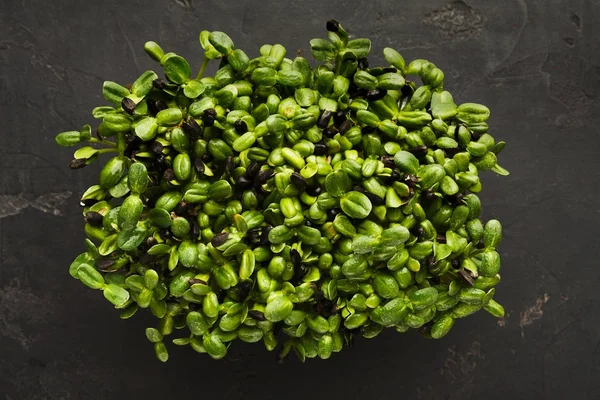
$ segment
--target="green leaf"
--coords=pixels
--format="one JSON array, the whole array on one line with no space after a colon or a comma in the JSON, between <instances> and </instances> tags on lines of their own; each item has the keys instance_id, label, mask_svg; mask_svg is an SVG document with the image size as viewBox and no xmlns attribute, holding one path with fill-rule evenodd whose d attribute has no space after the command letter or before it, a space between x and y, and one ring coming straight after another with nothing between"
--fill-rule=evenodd
<instances>
[{"instance_id":1,"label":"green leaf","mask_svg":"<svg viewBox=\"0 0 600 400\"><path fill-rule=\"evenodd\" d=\"M230 288L235 286L239 281L238 277L234 270L229 263L225 265L215 269L213 272L216 281L221 288L226 290Z\"/></svg>"},{"instance_id":2,"label":"green leaf","mask_svg":"<svg viewBox=\"0 0 600 400\"><path fill-rule=\"evenodd\" d=\"M352 182L345 171L340 169L327 175L325 179L325 187L328 193L335 197L343 196L352 186Z\"/></svg>"},{"instance_id":3,"label":"green leaf","mask_svg":"<svg viewBox=\"0 0 600 400\"><path fill-rule=\"evenodd\" d=\"M267 303L264 314L268 321L275 322L281 321L287 317L291 313L293 309L293 304L287 296L283 295L279 295Z\"/></svg>"},{"instance_id":4,"label":"green leaf","mask_svg":"<svg viewBox=\"0 0 600 400\"><path fill-rule=\"evenodd\" d=\"M493 169L497 164L497 159L496 154L491 151L489 151L481 157L472 159L471 162L477 167L478 171L487 171Z\"/></svg>"},{"instance_id":5,"label":"green leaf","mask_svg":"<svg viewBox=\"0 0 600 400\"><path fill-rule=\"evenodd\" d=\"M136 162L129 168L128 175L128 179L127 183L132 192L136 194L140 194L145 192L149 181L148 172L146 166L140 162Z\"/></svg>"},{"instance_id":6,"label":"green leaf","mask_svg":"<svg viewBox=\"0 0 600 400\"><path fill-rule=\"evenodd\" d=\"M445 175L445 170L441 165L437 164L428 164L420 167L418 171L417 175L421 189L429 189L441 182Z\"/></svg>"},{"instance_id":7,"label":"green leaf","mask_svg":"<svg viewBox=\"0 0 600 400\"><path fill-rule=\"evenodd\" d=\"M385 299L392 299L399 296L399 287L398 283L390 273L384 272L379 272L374 275L373 280L373 287L376 293L380 296Z\"/></svg>"},{"instance_id":8,"label":"green leaf","mask_svg":"<svg viewBox=\"0 0 600 400\"><path fill-rule=\"evenodd\" d=\"M386 303L385 305L377 307L372 314L371 317L373 321L381 324L385 326L391 326L401 321L407 314L409 310L403 298L395 298Z\"/></svg>"},{"instance_id":9,"label":"green leaf","mask_svg":"<svg viewBox=\"0 0 600 400\"><path fill-rule=\"evenodd\" d=\"M436 144L440 149L449 149L456 148L458 147L458 143L453 139L449 137L439 137L441 138L437 139Z\"/></svg>"},{"instance_id":10,"label":"green leaf","mask_svg":"<svg viewBox=\"0 0 600 400\"><path fill-rule=\"evenodd\" d=\"M401 225L397 225L386 229L382 231L381 238L381 243L385 246L397 246L407 241L410 237L410 233L408 229Z\"/></svg>"},{"instance_id":11,"label":"green leaf","mask_svg":"<svg viewBox=\"0 0 600 400\"><path fill-rule=\"evenodd\" d=\"M500 268L500 256L496 251L492 250L486 250L483 254L481 259L481 263L479 266L479 272L481 276L488 277L494 277L499 272Z\"/></svg>"},{"instance_id":12,"label":"green leaf","mask_svg":"<svg viewBox=\"0 0 600 400\"><path fill-rule=\"evenodd\" d=\"M218 180L211 185L208 190L208 196L213 200L218 201L222 201L229 198L233 195L233 189L230 183L226 180Z\"/></svg>"},{"instance_id":13,"label":"green leaf","mask_svg":"<svg viewBox=\"0 0 600 400\"><path fill-rule=\"evenodd\" d=\"M148 218L152 225L161 228L168 228L172 224L172 220L169 212L161 208L157 208L150 210Z\"/></svg>"},{"instance_id":14,"label":"green leaf","mask_svg":"<svg viewBox=\"0 0 600 400\"><path fill-rule=\"evenodd\" d=\"M159 62L164 55L164 51L163 50L156 42L152 41L149 41L144 44L144 49L147 54L154 60Z\"/></svg>"},{"instance_id":15,"label":"green leaf","mask_svg":"<svg viewBox=\"0 0 600 400\"><path fill-rule=\"evenodd\" d=\"M144 211L144 204L138 195L131 194L124 200L119 211L117 218L118 224L120 228L126 230L133 229L139 221L143 211Z\"/></svg>"},{"instance_id":16,"label":"green leaf","mask_svg":"<svg viewBox=\"0 0 600 400\"><path fill-rule=\"evenodd\" d=\"M396 90L400 89L404 86L405 82L404 78L401 74L397 73L386 73L378 76L378 87L382 89L391 90Z\"/></svg>"},{"instance_id":17,"label":"green leaf","mask_svg":"<svg viewBox=\"0 0 600 400\"><path fill-rule=\"evenodd\" d=\"M118 107L121 105L123 98L131 94L128 89L114 82L110 81L105 81L103 85L103 95L105 99L114 104Z\"/></svg>"},{"instance_id":18,"label":"green leaf","mask_svg":"<svg viewBox=\"0 0 600 400\"><path fill-rule=\"evenodd\" d=\"M94 243L89 239L87 237L85 240L85 245L87 250L87 254L91 257L90 258L94 260L98 258L99 256L98 250Z\"/></svg>"},{"instance_id":19,"label":"green leaf","mask_svg":"<svg viewBox=\"0 0 600 400\"><path fill-rule=\"evenodd\" d=\"M498 303L495 300L491 299L488 304L484 306L484 309L495 317L500 318L504 317L505 313L504 308Z\"/></svg>"},{"instance_id":20,"label":"green leaf","mask_svg":"<svg viewBox=\"0 0 600 400\"><path fill-rule=\"evenodd\" d=\"M375 89L379 82L378 78L365 71L361 70L356 72L353 78L354 83L359 87L364 89L369 90ZM379 122L378 119L377 117L377 122Z\"/></svg>"},{"instance_id":21,"label":"green leaf","mask_svg":"<svg viewBox=\"0 0 600 400\"><path fill-rule=\"evenodd\" d=\"M191 340L190 338L175 338L177 339L173 339L172 343L176 345L181 346L190 344Z\"/></svg>"},{"instance_id":22,"label":"green leaf","mask_svg":"<svg viewBox=\"0 0 600 400\"><path fill-rule=\"evenodd\" d=\"M168 268L170 271L174 270L177 266L179 259L179 254L176 246L173 246L170 251L170 254L168 262Z\"/></svg>"},{"instance_id":23,"label":"green leaf","mask_svg":"<svg viewBox=\"0 0 600 400\"><path fill-rule=\"evenodd\" d=\"M356 254L366 254L374 252L380 244L379 240L374 236L358 234L354 236L352 243L352 251Z\"/></svg>"},{"instance_id":24,"label":"green leaf","mask_svg":"<svg viewBox=\"0 0 600 400\"><path fill-rule=\"evenodd\" d=\"M138 226L132 230L124 230L119 232L117 242L118 246L121 250L128 251L133 251L143 242L146 237L146 230L143 228Z\"/></svg>"},{"instance_id":25,"label":"green leaf","mask_svg":"<svg viewBox=\"0 0 600 400\"><path fill-rule=\"evenodd\" d=\"M318 61L325 62L334 58L336 54L336 49L334 45L330 42L326 40L322 39L314 39L310 40L311 52L314 58Z\"/></svg>"},{"instance_id":26,"label":"green leaf","mask_svg":"<svg viewBox=\"0 0 600 400\"><path fill-rule=\"evenodd\" d=\"M158 112L156 116L156 122L161 126L173 126L177 125L182 121L183 115L181 109L177 108L168 108Z\"/></svg>"},{"instance_id":27,"label":"green leaf","mask_svg":"<svg viewBox=\"0 0 600 400\"><path fill-rule=\"evenodd\" d=\"M109 284L103 288L103 293L105 298L110 302L117 307L121 307L129 300L130 296L129 292L125 289L120 286L113 284Z\"/></svg>"},{"instance_id":28,"label":"green leaf","mask_svg":"<svg viewBox=\"0 0 600 400\"><path fill-rule=\"evenodd\" d=\"M196 79L191 79L193 80L190 80L184 85L183 90L185 96L191 99L195 99L203 93L205 89L205 85L200 81Z\"/></svg>"},{"instance_id":29,"label":"green leaf","mask_svg":"<svg viewBox=\"0 0 600 400\"><path fill-rule=\"evenodd\" d=\"M445 244L438 244L434 249L435 256L435 260L436 262L444 259L448 257L452 253L452 249L449 245Z\"/></svg>"},{"instance_id":30,"label":"green leaf","mask_svg":"<svg viewBox=\"0 0 600 400\"><path fill-rule=\"evenodd\" d=\"M144 283L145 287L151 290L154 290L157 286L159 282L159 276L158 274L155 270L151 269L147 269L144 275Z\"/></svg>"},{"instance_id":31,"label":"green leaf","mask_svg":"<svg viewBox=\"0 0 600 400\"><path fill-rule=\"evenodd\" d=\"M210 60L214 59L218 59L222 57L222 54L211 44L209 40L210 32L205 30L200 32L199 37L200 44L203 49L205 53L205 57Z\"/></svg>"},{"instance_id":32,"label":"green leaf","mask_svg":"<svg viewBox=\"0 0 600 400\"><path fill-rule=\"evenodd\" d=\"M457 109L458 113L457 118L459 121L467 123L467 124L485 122L490 116L490 111L488 107L484 105L476 103L464 103L459 105Z\"/></svg>"},{"instance_id":33,"label":"green leaf","mask_svg":"<svg viewBox=\"0 0 600 400\"><path fill-rule=\"evenodd\" d=\"M91 127L89 124L85 124L80 131L80 136L81 140L85 140L86 141L90 139L91 137Z\"/></svg>"},{"instance_id":34,"label":"green leaf","mask_svg":"<svg viewBox=\"0 0 600 400\"><path fill-rule=\"evenodd\" d=\"M144 287L141 291L137 296L136 300L140 308L148 308L150 304L152 301L154 295L153 291L149 289Z\"/></svg>"},{"instance_id":35,"label":"green leaf","mask_svg":"<svg viewBox=\"0 0 600 400\"><path fill-rule=\"evenodd\" d=\"M156 356L159 361L164 362L168 361L169 355L166 346L161 342L157 343L155 343L154 346Z\"/></svg>"},{"instance_id":36,"label":"green leaf","mask_svg":"<svg viewBox=\"0 0 600 400\"><path fill-rule=\"evenodd\" d=\"M345 236L352 238L356 235L356 229L350 220L346 216L342 214L338 214L334 219L333 224L334 229L339 233Z\"/></svg>"},{"instance_id":37,"label":"green leaf","mask_svg":"<svg viewBox=\"0 0 600 400\"><path fill-rule=\"evenodd\" d=\"M502 167L498 164L496 164L491 170L495 172L499 175L503 176L507 176L511 173L510 172Z\"/></svg>"},{"instance_id":38,"label":"green leaf","mask_svg":"<svg viewBox=\"0 0 600 400\"><path fill-rule=\"evenodd\" d=\"M137 311L139 308L137 304L135 303L131 303L125 308L121 311L120 316L121 319L128 319L132 317Z\"/></svg>"},{"instance_id":39,"label":"green leaf","mask_svg":"<svg viewBox=\"0 0 600 400\"><path fill-rule=\"evenodd\" d=\"M430 333L432 338L439 339L445 336L450 330L454 324L454 318L446 313L440 318L432 325Z\"/></svg>"},{"instance_id":40,"label":"green leaf","mask_svg":"<svg viewBox=\"0 0 600 400\"><path fill-rule=\"evenodd\" d=\"M103 120L103 124L109 131L118 133L119 132L126 132L130 130L131 126L131 120L129 116L122 113L110 113L105 116Z\"/></svg>"},{"instance_id":41,"label":"green leaf","mask_svg":"<svg viewBox=\"0 0 600 400\"><path fill-rule=\"evenodd\" d=\"M227 58L228 62L236 72L240 72L241 73L245 71L248 67L250 62L249 58L244 51L240 49L236 49Z\"/></svg>"},{"instance_id":42,"label":"green leaf","mask_svg":"<svg viewBox=\"0 0 600 400\"><path fill-rule=\"evenodd\" d=\"M156 135L158 129L158 125L155 118L151 117L145 117L136 124L135 129L135 133L138 137L144 141L149 141L153 139Z\"/></svg>"},{"instance_id":43,"label":"green leaf","mask_svg":"<svg viewBox=\"0 0 600 400\"><path fill-rule=\"evenodd\" d=\"M175 55L168 58L165 62L163 66L165 71L165 74L169 80L177 84L181 84L186 83L189 79L191 74L191 70L190 66L186 60L182 57Z\"/></svg>"},{"instance_id":44,"label":"green leaf","mask_svg":"<svg viewBox=\"0 0 600 400\"><path fill-rule=\"evenodd\" d=\"M115 111L115 108L108 106L100 106L93 109L92 112L93 117L97 119L103 119L106 115Z\"/></svg>"},{"instance_id":45,"label":"green leaf","mask_svg":"<svg viewBox=\"0 0 600 400\"><path fill-rule=\"evenodd\" d=\"M156 244L149 249L147 253L150 255L158 256L160 255L164 255L168 253L171 247L165 244Z\"/></svg>"},{"instance_id":46,"label":"green leaf","mask_svg":"<svg viewBox=\"0 0 600 400\"><path fill-rule=\"evenodd\" d=\"M452 231L447 231L446 234L447 243L446 244L451 248L454 253L461 253L464 248L467 244L467 243L466 239Z\"/></svg>"},{"instance_id":47,"label":"green leaf","mask_svg":"<svg viewBox=\"0 0 600 400\"><path fill-rule=\"evenodd\" d=\"M202 344L208 355L209 355L214 359L221 359L226 355L227 349L220 339L214 334L208 334L203 336L203 340Z\"/></svg>"},{"instance_id":48,"label":"green leaf","mask_svg":"<svg viewBox=\"0 0 600 400\"><path fill-rule=\"evenodd\" d=\"M70 147L80 143L83 139L79 131L66 131L68 132L63 132L57 135L55 139L56 143L61 146L66 147Z\"/></svg>"},{"instance_id":49,"label":"green leaf","mask_svg":"<svg viewBox=\"0 0 600 400\"><path fill-rule=\"evenodd\" d=\"M195 266L196 264L199 252L196 243L190 240L185 240L179 244L178 250L178 254L179 262L186 267L190 268Z\"/></svg>"},{"instance_id":50,"label":"green leaf","mask_svg":"<svg viewBox=\"0 0 600 400\"><path fill-rule=\"evenodd\" d=\"M152 299L149 307L151 311L154 316L160 319L164 317L167 312L167 306L165 300L157 300L157 294L158 293L154 292L154 296Z\"/></svg>"},{"instance_id":51,"label":"green leaf","mask_svg":"<svg viewBox=\"0 0 600 400\"><path fill-rule=\"evenodd\" d=\"M367 217L370 213L372 209L372 205L368 197L362 193L355 191L351 191L342 197L340 201L340 206L343 212L347 215L352 218L362 219Z\"/></svg>"},{"instance_id":52,"label":"green leaf","mask_svg":"<svg viewBox=\"0 0 600 400\"><path fill-rule=\"evenodd\" d=\"M385 198L386 206L389 208L399 208L403 203L402 199L400 197L396 191L393 187L388 187Z\"/></svg>"},{"instance_id":53,"label":"green leaf","mask_svg":"<svg viewBox=\"0 0 600 400\"><path fill-rule=\"evenodd\" d=\"M229 84L221 89L214 93L214 96L217 100L219 104L225 107L229 107L238 96L238 91L236 85Z\"/></svg>"},{"instance_id":54,"label":"green leaf","mask_svg":"<svg viewBox=\"0 0 600 400\"><path fill-rule=\"evenodd\" d=\"M387 62L391 65L398 69L402 74L405 74L406 66L404 58L395 50L389 47L385 47L383 51L384 56Z\"/></svg>"},{"instance_id":55,"label":"green leaf","mask_svg":"<svg viewBox=\"0 0 600 400\"><path fill-rule=\"evenodd\" d=\"M395 154L394 158L394 162L401 172L404 172L408 174L416 174L419 166L419 162L417 158L411 153L407 151L400 151Z\"/></svg>"},{"instance_id":56,"label":"green leaf","mask_svg":"<svg viewBox=\"0 0 600 400\"><path fill-rule=\"evenodd\" d=\"M152 82L159 77L157 75L154 71L149 70L143 73L132 85L131 92L138 97L144 97L152 88Z\"/></svg>"},{"instance_id":57,"label":"green leaf","mask_svg":"<svg viewBox=\"0 0 600 400\"><path fill-rule=\"evenodd\" d=\"M237 330L238 338L244 342L253 343L259 341L263 336L263 332L260 328L256 327L252 327L243 325Z\"/></svg>"},{"instance_id":58,"label":"green leaf","mask_svg":"<svg viewBox=\"0 0 600 400\"><path fill-rule=\"evenodd\" d=\"M218 31L214 31L209 34L208 40L214 47L219 52L224 55L228 55L234 48L234 44L232 40L228 35L223 32Z\"/></svg>"},{"instance_id":59,"label":"green leaf","mask_svg":"<svg viewBox=\"0 0 600 400\"><path fill-rule=\"evenodd\" d=\"M280 84L288 86L297 87L301 86L303 84L304 78L302 74L298 71L292 70L281 70L277 72L277 80Z\"/></svg>"},{"instance_id":60,"label":"green leaf","mask_svg":"<svg viewBox=\"0 0 600 400\"><path fill-rule=\"evenodd\" d=\"M130 289L137 293L141 292L144 288L144 283L143 278L139 275L132 275L128 277L127 277L125 281L125 285Z\"/></svg>"},{"instance_id":61,"label":"green leaf","mask_svg":"<svg viewBox=\"0 0 600 400\"><path fill-rule=\"evenodd\" d=\"M117 236L118 236L115 232L115 234L108 236L100 245L98 249L99 254L103 256L109 255L110 254L114 252L117 248Z\"/></svg>"},{"instance_id":62,"label":"green leaf","mask_svg":"<svg viewBox=\"0 0 600 400\"><path fill-rule=\"evenodd\" d=\"M136 106L134 110L134 114L137 116L141 116L149 114L148 113L148 105L146 101L139 101Z\"/></svg>"},{"instance_id":63,"label":"green leaf","mask_svg":"<svg viewBox=\"0 0 600 400\"><path fill-rule=\"evenodd\" d=\"M467 151L473 156L480 157L487 153L487 148L484 144L472 141L468 143L467 147Z\"/></svg>"},{"instance_id":64,"label":"green leaf","mask_svg":"<svg viewBox=\"0 0 600 400\"><path fill-rule=\"evenodd\" d=\"M197 336L201 336L207 334L209 330L209 325L204 317L201 313L196 311L192 311L187 314L186 319L186 323L192 334Z\"/></svg>"},{"instance_id":65,"label":"green leaf","mask_svg":"<svg viewBox=\"0 0 600 400\"><path fill-rule=\"evenodd\" d=\"M163 209L169 212L172 211L181 200L183 196L179 191L170 191L165 193L157 200L155 204L155 208L159 209Z\"/></svg>"},{"instance_id":66,"label":"green leaf","mask_svg":"<svg viewBox=\"0 0 600 400\"><path fill-rule=\"evenodd\" d=\"M430 102L432 95L431 89L427 86L420 86L413 94L410 100L409 105L413 110L417 110L425 108L428 103Z\"/></svg>"},{"instance_id":67,"label":"green leaf","mask_svg":"<svg viewBox=\"0 0 600 400\"><path fill-rule=\"evenodd\" d=\"M87 252L81 254L75 258L75 259L71 264L69 268L69 272L71 276L77 279L79 279L78 272L78 268L83 264L90 264L90 265L94 263L94 259Z\"/></svg>"},{"instance_id":68,"label":"green leaf","mask_svg":"<svg viewBox=\"0 0 600 400\"><path fill-rule=\"evenodd\" d=\"M273 244L278 244L286 242L291 239L294 235L294 231L286 226L284 225L279 225L269 231L268 237L269 241Z\"/></svg>"},{"instance_id":69,"label":"green leaf","mask_svg":"<svg viewBox=\"0 0 600 400\"><path fill-rule=\"evenodd\" d=\"M366 323L369 319L367 314L357 313L356 313L347 317L344 322L344 326L348 329L354 329L358 328Z\"/></svg>"},{"instance_id":70,"label":"green leaf","mask_svg":"<svg viewBox=\"0 0 600 400\"><path fill-rule=\"evenodd\" d=\"M316 100L315 92L309 88L300 88L295 91L294 97L297 103L302 107L308 107L314 104Z\"/></svg>"},{"instance_id":71,"label":"green leaf","mask_svg":"<svg viewBox=\"0 0 600 400\"><path fill-rule=\"evenodd\" d=\"M152 343L158 343L162 341L163 339L163 335L155 328L150 327L145 330L146 338Z\"/></svg>"},{"instance_id":72,"label":"green leaf","mask_svg":"<svg viewBox=\"0 0 600 400\"><path fill-rule=\"evenodd\" d=\"M104 278L95 268L88 264L82 263L77 270L77 275L80 280L87 286L93 289L102 289L105 285Z\"/></svg>"},{"instance_id":73,"label":"green leaf","mask_svg":"<svg viewBox=\"0 0 600 400\"><path fill-rule=\"evenodd\" d=\"M116 198L120 198L126 195L130 190L128 184L128 176L126 175L121 178L121 179L116 185L109 189L109 193L112 197Z\"/></svg>"},{"instance_id":74,"label":"green leaf","mask_svg":"<svg viewBox=\"0 0 600 400\"><path fill-rule=\"evenodd\" d=\"M253 250L247 249L242 253L240 265L239 272L240 279L244 280L249 278L253 274L255 267L255 256Z\"/></svg>"},{"instance_id":75,"label":"green leaf","mask_svg":"<svg viewBox=\"0 0 600 400\"><path fill-rule=\"evenodd\" d=\"M255 83L259 85L268 86L274 86L277 82L277 72L275 69L266 67L259 67L254 70L251 75L251 80Z\"/></svg>"},{"instance_id":76,"label":"green leaf","mask_svg":"<svg viewBox=\"0 0 600 400\"><path fill-rule=\"evenodd\" d=\"M85 146L80 148L74 152L74 158L77 159L90 159L90 158L98 153L98 150L90 146Z\"/></svg>"},{"instance_id":77,"label":"green leaf","mask_svg":"<svg viewBox=\"0 0 600 400\"><path fill-rule=\"evenodd\" d=\"M116 185L122 177L124 173L127 166L125 157L117 156L109 160L105 165L101 171L99 177L99 182L101 187L105 189L109 189Z\"/></svg>"},{"instance_id":78,"label":"green leaf","mask_svg":"<svg viewBox=\"0 0 600 400\"><path fill-rule=\"evenodd\" d=\"M457 114L457 107L455 103L451 94L447 90L442 92L434 92L431 98L431 111L434 118L439 118L445 120L452 118Z\"/></svg>"},{"instance_id":79,"label":"green leaf","mask_svg":"<svg viewBox=\"0 0 600 400\"><path fill-rule=\"evenodd\" d=\"M348 278L362 277L367 270L368 264L365 256L358 255L350 258L342 264L342 273ZM338 289L343 290L341 286L340 287L338 281Z\"/></svg>"},{"instance_id":80,"label":"green leaf","mask_svg":"<svg viewBox=\"0 0 600 400\"><path fill-rule=\"evenodd\" d=\"M350 40L346 46L346 50L348 50L355 54L358 59L365 57L367 57L371 49L371 40L364 38L357 38L359 39Z\"/></svg>"},{"instance_id":81,"label":"green leaf","mask_svg":"<svg viewBox=\"0 0 600 400\"><path fill-rule=\"evenodd\" d=\"M491 151L497 155L498 154L503 150L506 145L506 142L502 141L496 143L491 150Z\"/></svg>"},{"instance_id":82,"label":"green leaf","mask_svg":"<svg viewBox=\"0 0 600 400\"><path fill-rule=\"evenodd\" d=\"M82 202L84 200L92 199L99 200L103 200L105 193L104 189L103 189L98 185L94 185L90 187L84 193L81 198Z\"/></svg>"},{"instance_id":83,"label":"green leaf","mask_svg":"<svg viewBox=\"0 0 600 400\"><path fill-rule=\"evenodd\" d=\"M490 219L485 225L483 237L483 244L487 247L495 248L499 245L502 239L502 227L500 222L495 219Z\"/></svg>"}]
</instances>

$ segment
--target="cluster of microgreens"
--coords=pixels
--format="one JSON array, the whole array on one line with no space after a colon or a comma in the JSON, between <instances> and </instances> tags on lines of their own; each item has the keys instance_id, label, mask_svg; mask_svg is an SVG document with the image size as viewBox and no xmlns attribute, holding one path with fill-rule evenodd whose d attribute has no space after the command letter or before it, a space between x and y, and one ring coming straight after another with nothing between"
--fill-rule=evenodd
<instances>
[{"instance_id":1,"label":"cluster of microgreens","mask_svg":"<svg viewBox=\"0 0 600 400\"><path fill-rule=\"evenodd\" d=\"M92 114L101 121L93 138L91 126L57 135L56 142L63 146L90 143L76 151L70 167L76 169L95 161L102 153L116 153L102 168L98 182L82 195L87 250L70 265L71 275L93 289L101 290L125 320L146 307L159 320L145 332L161 362L169 359L164 339L174 334L174 345L187 345L214 358L223 358L232 341L262 342L282 360L292 349L301 360L318 356L325 359L347 346L356 334L372 339L388 326L402 333L413 327L431 339L445 336L456 320L483 309L500 318L505 311L493 298L501 261L495 249L501 240L501 224L496 220L481 221L479 171L492 170L503 176L509 173L497 164L496 156L505 145L488 134L489 108L476 103L455 104L452 95L443 89L444 73L432 63L419 58L407 64L398 52L388 47L382 51L388 66L369 67L370 39L352 39L337 21L327 22L328 40L314 39L309 43L313 57L322 64L313 69L305 57L287 58L283 45L262 45L258 58L250 59L224 32L200 32L205 59L195 79L187 60L173 53L165 53L156 42L146 42L145 51L164 68L164 78L149 70L128 86L105 81L102 94L113 106L96 107ZM208 61L221 60L214 77L203 77ZM423 85L407 79L418 76Z\"/></svg>"}]
</instances>

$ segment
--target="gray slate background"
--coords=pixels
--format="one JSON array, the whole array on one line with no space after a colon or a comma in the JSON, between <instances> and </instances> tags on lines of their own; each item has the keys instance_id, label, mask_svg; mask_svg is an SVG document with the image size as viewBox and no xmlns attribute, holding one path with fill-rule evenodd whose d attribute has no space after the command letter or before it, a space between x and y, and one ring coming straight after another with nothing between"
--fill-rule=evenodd
<instances>
[{"instance_id":1,"label":"gray slate background","mask_svg":"<svg viewBox=\"0 0 600 400\"><path fill-rule=\"evenodd\" d=\"M462 399L600 399L600 314L598 310L600 212L598 208L600 96L600 5L598 1L515 0L459 1L251 1L239 2L184 0L158 1L4 0L0 9L0 169L0 399L252 399L357 398ZM482 102L491 108L491 134L509 143L499 160L513 174L503 179L489 172L483 179L484 218L500 218L506 231L501 249L503 279L496 298L505 305L508 316L499 322L484 312L459 322L443 341L428 341L413 333L386 332L372 340L359 340L354 347L324 362L310 361L303 365L292 358L281 366L261 346L234 344L227 359L217 362L186 349L174 349L166 366L157 361L143 331L152 318L140 316L124 322L98 292L91 291L69 276L67 266L83 249L83 225L77 197L97 179L97 166L74 172L65 167L72 153L55 145L54 135L93 121L90 110L103 103L100 86L105 79L128 84L144 70L159 67L143 53L143 42L153 39L199 66L201 58L197 36L201 29L225 31L253 57L262 43L281 42L293 53L302 47L307 55L309 39L325 36L324 23L329 17L338 19L355 35L373 39L373 65L386 45L399 49L407 60L426 57L446 72L446 86L458 102Z\"/></svg>"}]
</instances>

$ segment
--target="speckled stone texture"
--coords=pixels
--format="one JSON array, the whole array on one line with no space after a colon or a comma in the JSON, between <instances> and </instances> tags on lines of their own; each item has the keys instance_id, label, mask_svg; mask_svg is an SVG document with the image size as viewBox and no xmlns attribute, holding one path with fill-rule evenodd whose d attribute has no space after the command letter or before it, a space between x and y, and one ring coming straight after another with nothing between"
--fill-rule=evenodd
<instances>
[{"instance_id":1,"label":"speckled stone texture","mask_svg":"<svg viewBox=\"0 0 600 400\"><path fill-rule=\"evenodd\" d=\"M273 399L588 399L600 399L600 314L598 310L600 213L598 208L600 99L600 5L597 1L521 0L451 1L229 1L3 0L0 9L0 242L0 399ZM234 344L227 359L217 362L186 349L171 348L171 360L165 365L157 361L143 331L152 318L143 314L124 322L99 293L88 289L68 275L68 263L83 250L83 225L77 198L96 178L97 164L79 172L66 169L71 151L55 146L54 135L93 121L90 110L104 102L100 91L104 79L128 84L143 71L158 66L143 53L143 42L153 39L198 66L202 59L197 35L201 29L225 31L253 57L262 43L282 42L293 55L299 48L309 55L308 40L325 36L325 20L335 17L355 35L373 39L373 64L383 60L381 50L388 45L397 48L407 60L426 57L446 72L446 86L458 102L480 102L491 107L491 134L508 143L499 160L512 174L505 179L486 172L483 177L484 218L499 218L504 224L505 238L501 246L503 282L498 286L497 299L506 306L507 316L498 322L484 311L457 323L446 339L428 341L415 332L400 334L389 331L372 340L358 339L353 347L325 361L313 360L303 365L291 356L282 366L260 345Z\"/></svg>"}]
</instances>

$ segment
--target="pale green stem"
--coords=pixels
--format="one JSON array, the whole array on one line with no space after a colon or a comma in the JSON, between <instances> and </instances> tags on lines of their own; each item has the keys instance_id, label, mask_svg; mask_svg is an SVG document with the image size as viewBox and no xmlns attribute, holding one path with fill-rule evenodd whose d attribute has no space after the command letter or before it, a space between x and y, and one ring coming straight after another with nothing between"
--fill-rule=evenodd
<instances>
[{"instance_id":1,"label":"pale green stem","mask_svg":"<svg viewBox=\"0 0 600 400\"><path fill-rule=\"evenodd\" d=\"M112 152L118 153L119 151L115 148L105 148L107 149L102 149L98 150L97 154L109 153Z\"/></svg>"},{"instance_id":2,"label":"pale green stem","mask_svg":"<svg viewBox=\"0 0 600 400\"><path fill-rule=\"evenodd\" d=\"M339 75L340 70L342 61L342 57L341 54L338 53L336 56L335 65L335 74L338 75Z\"/></svg>"},{"instance_id":3,"label":"pale green stem","mask_svg":"<svg viewBox=\"0 0 600 400\"><path fill-rule=\"evenodd\" d=\"M196 79L200 79L203 77L204 73L209 61L211 61L206 57L204 57L201 67L197 75Z\"/></svg>"},{"instance_id":4,"label":"pale green stem","mask_svg":"<svg viewBox=\"0 0 600 400\"><path fill-rule=\"evenodd\" d=\"M94 138L90 138L87 142L94 143L110 146L116 147L116 143L111 141L100 139Z\"/></svg>"}]
</instances>

